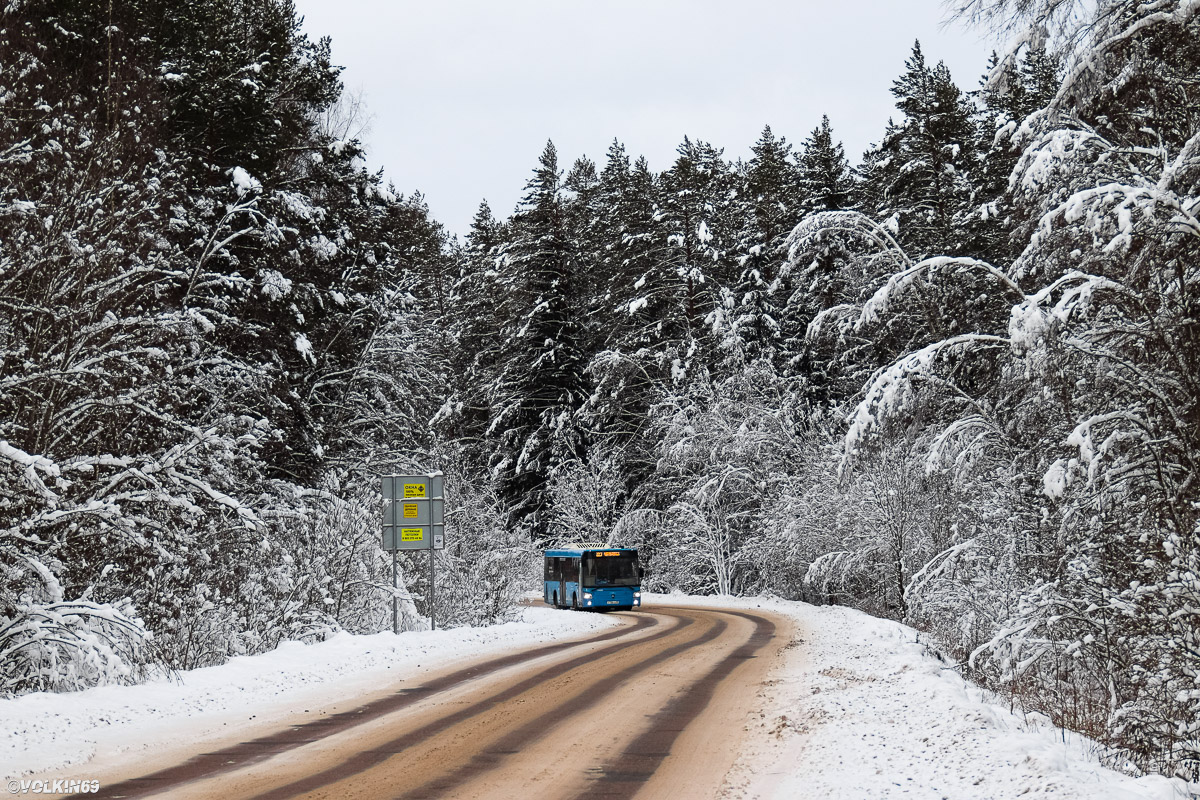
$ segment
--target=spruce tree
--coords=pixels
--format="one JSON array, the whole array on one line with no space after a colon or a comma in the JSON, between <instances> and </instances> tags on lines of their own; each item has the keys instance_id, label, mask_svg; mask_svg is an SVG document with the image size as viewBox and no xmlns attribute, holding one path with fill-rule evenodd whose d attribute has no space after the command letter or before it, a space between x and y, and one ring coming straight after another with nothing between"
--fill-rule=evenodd
<instances>
[{"instance_id":1,"label":"spruce tree","mask_svg":"<svg viewBox=\"0 0 1200 800\"><path fill-rule=\"evenodd\" d=\"M602 313L609 321L605 347L631 352L644 348L658 349L664 342L679 340L681 327L673 305L675 278L664 255L667 234L657 214L658 190L655 177L644 157L631 163L623 145L614 141L609 150L606 164L600 176L601 199L598 208L597 226L603 235L600 244L598 271L602 278Z\"/></svg>"},{"instance_id":2,"label":"spruce tree","mask_svg":"<svg viewBox=\"0 0 1200 800\"><path fill-rule=\"evenodd\" d=\"M597 319L603 321L604 337L590 357L587 376L594 387L579 417L595 447L612 456L616 472L631 486L638 486L652 467L652 444L645 435L648 413L658 396L661 385L670 380L669 363L681 334L675 294L678 280L664 254L666 233L656 215L657 186L644 157L631 163L623 145L614 140L600 175L599 195L595 210L598 237L596 257L597 291L592 306Z\"/></svg>"},{"instance_id":3,"label":"spruce tree","mask_svg":"<svg viewBox=\"0 0 1200 800\"><path fill-rule=\"evenodd\" d=\"M750 229L760 244L778 243L781 236L786 236L799 220L802 184L792 152L792 147L785 138L775 136L770 126L765 126L759 138L751 148L752 156L746 165L743 198L750 208Z\"/></svg>"},{"instance_id":4,"label":"spruce tree","mask_svg":"<svg viewBox=\"0 0 1200 800\"><path fill-rule=\"evenodd\" d=\"M880 219L895 217L899 225L899 239L912 255L958 253L965 245L956 228L956 218L966 209L970 195L971 146L974 139L971 121L972 110L943 63L928 67L918 41L905 65L905 73L893 83L892 92L903 117L899 122L890 124L880 149L881 156L868 178L881 184L883 198L875 211Z\"/></svg>"},{"instance_id":5,"label":"spruce tree","mask_svg":"<svg viewBox=\"0 0 1200 800\"><path fill-rule=\"evenodd\" d=\"M828 115L823 115L821 124L811 132L804 144L798 157L798 177L803 207L806 213L828 210L852 209L855 189L854 173L845 156L841 142L835 142Z\"/></svg>"},{"instance_id":6,"label":"spruce tree","mask_svg":"<svg viewBox=\"0 0 1200 800\"><path fill-rule=\"evenodd\" d=\"M1006 264L1018 255L1023 245L1015 230L1016 226L1008 196L1010 176L1020 156L1020 148L1014 140L1019 128L1030 114L1043 108L1057 90L1058 78L1055 59L1042 48L1035 48L1001 62L994 52L979 90L980 109L976 115L975 165L972 176L972 198L961 225L967 237L966 254Z\"/></svg>"},{"instance_id":7,"label":"spruce tree","mask_svg":"<svg viewBox=\"0 0 1200 800\"><path fill-rule=\"evenodd\" d=\"M784 259L783 246L785 239L802 215L799 179L790 144L784 138L776 138L769 126L765 126L757 142L751 147L752 157L743 169L741 199L744 207L740 210L743 224L737 240L737 261L739 270L736 282L729 288L720 321L723 348L730 357L751 358L771 352L779 337L780 298L786 303L786 296L774 286L779 266Z\"/></svg>"},{"instance_id":8,"label":"spruce tree","mask_svg":"<svg viewBox=\"0 0 1200 800\"><path fill-rule=\"evenodd\" d=\"M505 227L495 219L488 203L483 200L474 216L464 244L455 253L459 273L450 291L448 306L449 349L446 400L434 419L434 426L467 464L482 471L487 465L489 457L484 440L491 414L488 391L501 362L501 337L504 315L508 310L498 267L506 235Z\"/></svg>"},{"instance_id":9,"label":"spruce tree","mask_svg":"<svg viewBox=\"0 0 1200 800\"><path fill-rule=\"evenodd\" d=\"M585 364L580 347L578 273L564 213L556 148L548 141L512 224L512 239L503 252L502 289L514 300L505 324L499 373L488 391L493 415L487 432L494 442L492 469L514 522L525 522L537 538L545 538L548 482L558 464L581 455L582 443L573 416L586 395L583 372Z\"/></svg>"},{"instance_id":10,"label":"spruce tree","mask_svg":"<svg viewBox=\"0 0 1200 800\"><path fill-rule=\"evenodd\" d=\"M687 374L689 360L704 363L716 344L711 336L712 314L722 302L721 288L736 280L736 262L733 253L738 231L736 177L722 157L722 151L707 143L686 138L677 150L678 156L672 168L661 175L661 217L667 233L665 254L669 274L673 276L672 307L663 323L664 328L673 332L676 352L673 358L675 374L680 377Z\"/></svg>"},{"instance_id":11,"label":"spruce tree","mask_svg":"<svg viewBox=\"0 0 1200 800\"><path fill-rule=\"evenodd\" d=\"M563 213L577 278L574 290L579 306L579 346L586 355L602 346L611 328L603 313L605 304L603 297L609 286L602 269L603 254L611 221L606 219L603 192L595 163L585 155L576 160L563 178Z\"/></svg>"}]
</instances>

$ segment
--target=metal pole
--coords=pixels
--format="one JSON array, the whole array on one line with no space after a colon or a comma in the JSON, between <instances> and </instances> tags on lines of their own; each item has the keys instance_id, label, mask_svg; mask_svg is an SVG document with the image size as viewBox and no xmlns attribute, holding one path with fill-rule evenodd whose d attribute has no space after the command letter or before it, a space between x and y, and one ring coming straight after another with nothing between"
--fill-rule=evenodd
<instances>
[{"instance_id":1,"label":"metal pole","mask_svg":"<svg viewBox=\"0 0 1200 800\"><path fill-rule=\"evenodd\" d=\"M393 587L392 608L392 613L393 631L395 635L400 633L399 625L398 602L398 551L393 549L392 552L392 583Z\"/></svg>"},{"instance_id":2,"label":"metal pole","mask_svg":"<svg viewBox=\"0 0 1200 800\"><path fill-rule=\"evenodd\" d=\"M436 630L435 608L434 597L434 585L435 577L434 564L433 529L430 525L429 558L429 572L430 576L428 593L429 597L428 609L429 613L431 630Z\"/></svg>"}]
</instances>

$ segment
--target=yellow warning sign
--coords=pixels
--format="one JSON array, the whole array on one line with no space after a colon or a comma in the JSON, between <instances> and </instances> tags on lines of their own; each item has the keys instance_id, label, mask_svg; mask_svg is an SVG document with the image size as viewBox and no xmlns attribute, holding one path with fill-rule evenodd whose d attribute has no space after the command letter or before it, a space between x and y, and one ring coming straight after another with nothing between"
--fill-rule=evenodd
<instances>
[{"instance_id":1,"label":"yellow warning sign","mask_svg":"<svg viewBox=\"0 0 1200 800\"><path fill-rule=\"evenodd\" d=\"M423 537L424 528L401 528L401 541L421 541Z\"/></svg>"},{"instance_id":2,"label":"yellow warning sign","mask_svg":"<svg viewBox=\"0 0 1200 800\"><path fill-rule=\"evenodd\" d=\"M415 503L403 503L403 516L406 518L414 518L418 517L418 513L419 505Z\"/></svg>"},{"instance_id":3,"label":"yellow warning sign","mask_svg":"<svg viewBox=\"0 0 1200 800\"><path fill-rule=\"evenodd\" d=\"M426 494L426 487L424 483L413 484L407 483L404 486L404 499L415 498L425 498Z\"/></svg>"}]
</instances>

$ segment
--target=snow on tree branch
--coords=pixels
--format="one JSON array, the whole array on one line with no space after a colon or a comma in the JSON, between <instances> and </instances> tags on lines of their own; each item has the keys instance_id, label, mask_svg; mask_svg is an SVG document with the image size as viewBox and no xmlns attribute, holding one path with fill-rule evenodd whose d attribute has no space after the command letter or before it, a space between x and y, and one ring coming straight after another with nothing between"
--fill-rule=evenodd
<instances>
[{"instance_id":1,"label":"snow on tree branch","mask_svg":"<svg viewBox=\"0 0 1200 800\"><path fill-rule=\"evenodd\" d=\"M911 287L923 274L934 275L940 272L954 273L981 272L994 278L1011 293L1020 297L1024 296L1020 287L1001 270L983 261L968 258L939 256L926 259L900 272L893 274L872 296L861 308L855 326L856 330L878 323L898 297Z\"/></svg>"},{"instance_id":2,"label":"snow on tree branch","mask_svg":"<svg viewBox=\"0 0 1200 800\"><path fill-rule=\"evenodd\" d=\"M849 425L844 442L846 463L861 453L869 441L894 418L912 410L915 384L934 373L939 359L952 354L958 354L980 347L1009 346L1009 338L984 334L964 334L931 344L905 356L889 366L879 370L866 386L864 398L849 415Z\"/></svg>"}]
</instances>

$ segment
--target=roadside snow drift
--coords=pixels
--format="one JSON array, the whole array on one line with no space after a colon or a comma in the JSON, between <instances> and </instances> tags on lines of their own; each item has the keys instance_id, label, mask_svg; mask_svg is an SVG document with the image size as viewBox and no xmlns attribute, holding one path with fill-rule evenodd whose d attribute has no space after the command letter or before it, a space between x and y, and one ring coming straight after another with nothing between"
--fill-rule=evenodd
<instances>
[{"instance_id":1,"label":"roadside snow drift","mask_svg":"<svg viewBox=\"0 0 1200 800\"><path fill-rule=\"evenodd\" d=\"M915 629L848 609L774 600L678 598L664 595L650 601L759 608L789 615L797 621L797 637L759 694L761 705L752 713L747 744L723 791L723 797L789 800L877 800L881 798L917 798L933 800L997 800L1039 798L1062 800L1188 800L1200 787L1158 776L1132 778L1100 766L1094 743L997 706L922 643Z\"/></svg>"}]
</instances>

